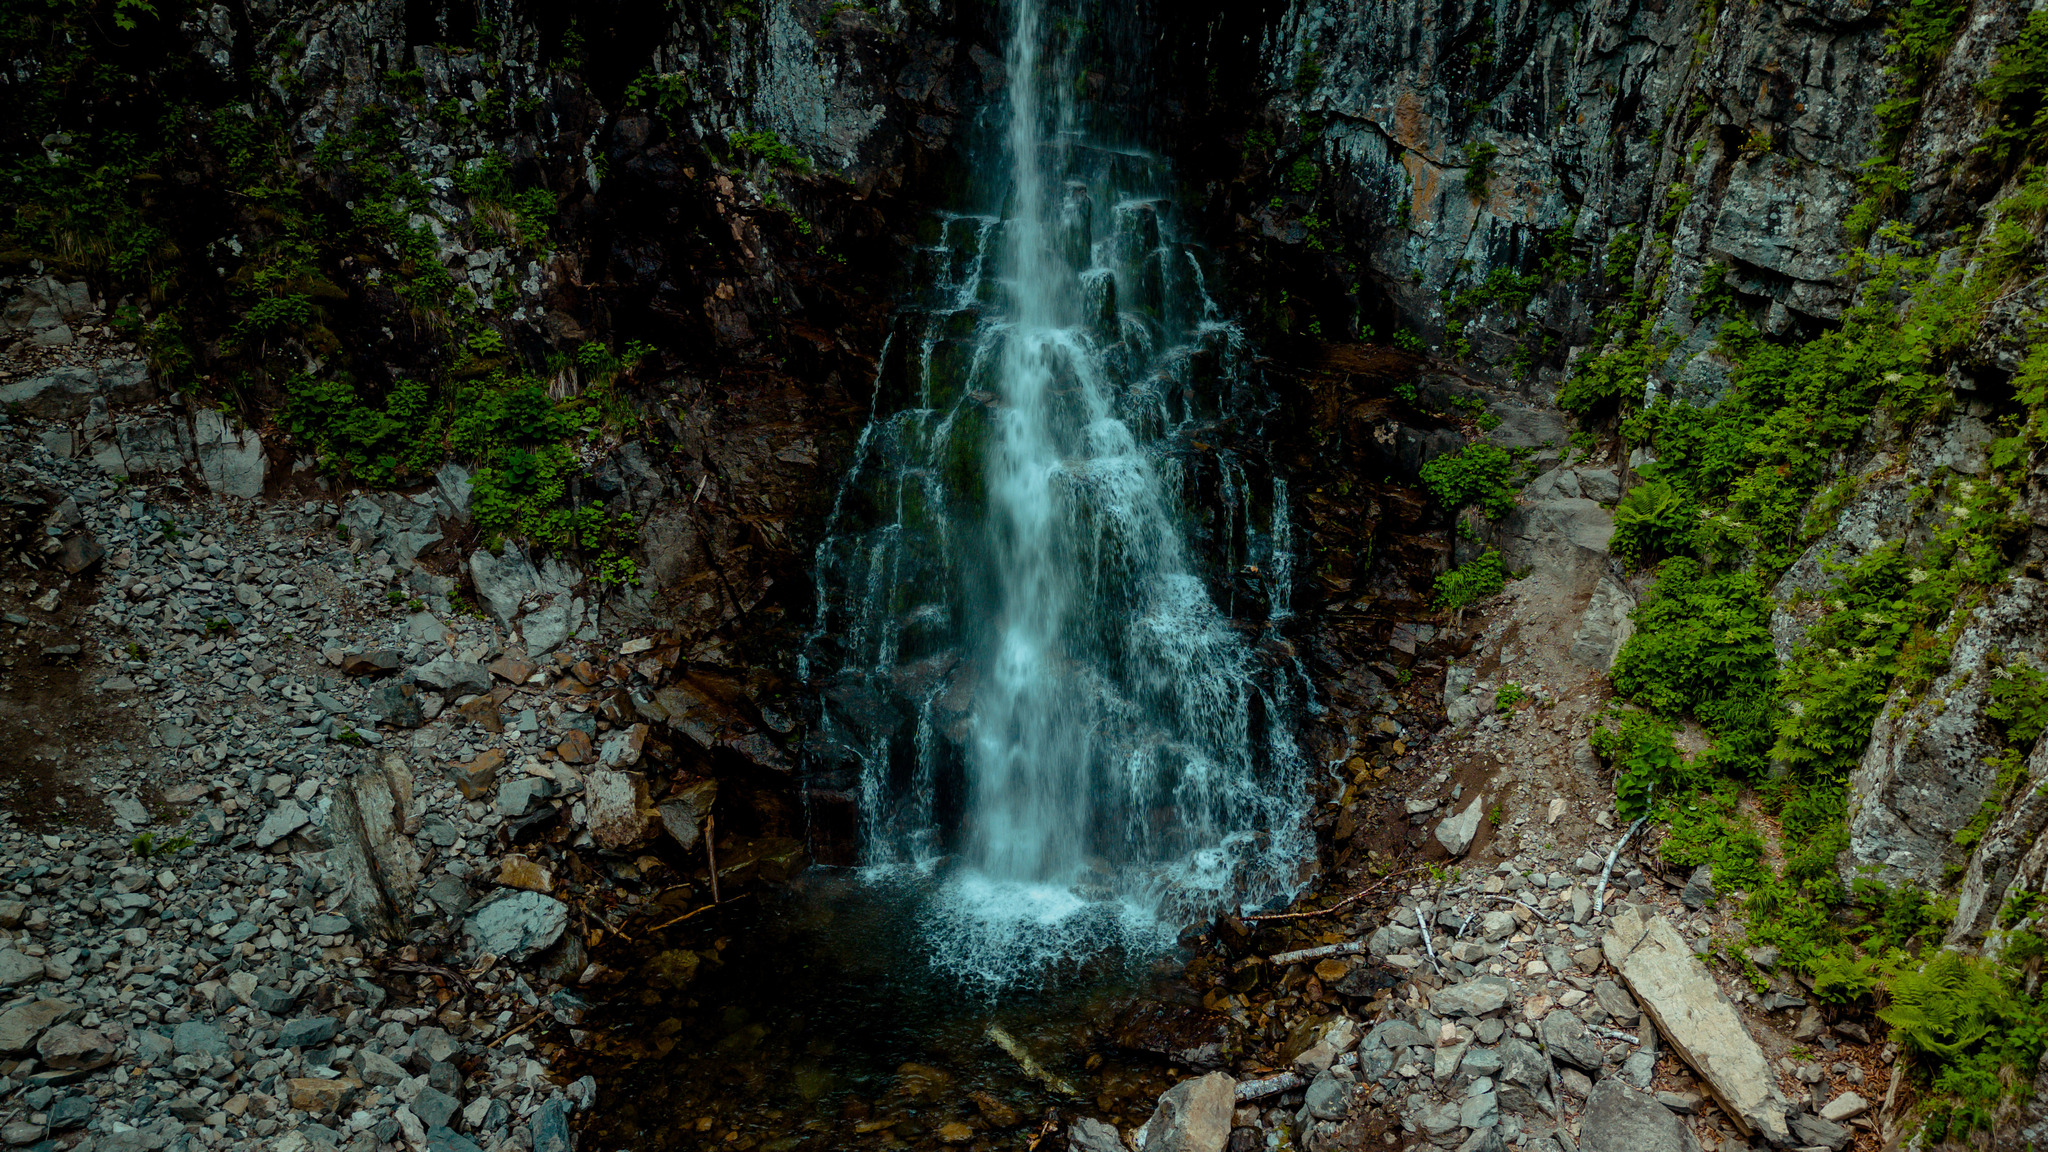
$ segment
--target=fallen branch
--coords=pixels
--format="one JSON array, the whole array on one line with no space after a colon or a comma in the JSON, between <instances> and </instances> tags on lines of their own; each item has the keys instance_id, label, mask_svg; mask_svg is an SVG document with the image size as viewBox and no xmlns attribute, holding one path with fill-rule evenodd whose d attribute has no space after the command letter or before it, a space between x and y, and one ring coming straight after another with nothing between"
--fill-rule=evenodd
<instances>
[{"instance_id":1,"label":"fallen branch","mask_svg":"<svg viewBox=\"0 0 2048 1152\"><path fill-rule=\"evenodd\" d=\"M486 1044L486 1048L492 1048L529 1028L534 1024L542 1020L552 1018L544 1012L532 1016L523 1023L508 1031Z\"/></svg>"},{"instance_id":2,"label":"fallen branch","mask_svg":"<svg viewBox=\"0 0 2048 1152\"><path fill-rule=\"evenodd\" d=\"M1026 1075L1045 1084L1048 1089L1065 1096L1074 1097L1080 1095L1070 1082L1043 1068L1026 1048L999 1025L990 1024L985 1031L985 1036L1015 1060Z\"/></svg>"},{"instance_id":3,"label":"fallen branch","mask_svg":"<svg viewBox=\"0 0 2048 1152\"><path fill-rule=\"evenodd\" d=\"M704 834L709 874L709 881L714 905L720 903L718 876L713 841L715 826L715 815L707 815ZM701 496L702 486L700 482L699 492Z\"/></svg>"},{"instance_id":4,"label":"fallen branch","mask_svg":"<svg viewBox=\"0 0 2048 1152\"><path fill-rule=\"evenodd\" d=\"M1297 1072L1287 1071L1272 1076L1239 1082L1234 1089L1236 1101L1244 1102L1304 1087L1309 1081ZM1358 1059L1357 1052L1347 1052L1333 1060L1333 1066L1355 1067Z\"/></svg>"},{"instance_id":5,"label":"fallen branch","mask_svg":"<svg viewBox=\"0 0 2048 1152\"><path fill-rule=\"evenodd\" d=\"M1595 1034L1609 1039L1621 1041L1634 1045L1640 1045L1641 1041L1637 1035L1617 1030L1594 1025L1587 1025L1586 1030Z\"/></svg>"},{"instance_id":6,"label":"fallen branch","mask_svg":"<svg viewBox=\"0 0 2048 1152\"><path fill-rule=\"evenodd\" d=\"M454 984L466 996L476 996L476 989L468 977L460 971L440 965L422 962L401 960L388 960L384 965L386 972L413 975L438 976Z\"/></svg>"},{"instance_id":7,"label":"fallen branch","mask_svg":"<svg viewBox=\"0 0 2048 1152\"><path fill-rule=\"evenodd\" d=\"M1439 977L1443 979L1443 974L1434 949L1429 923L1430 917L1423 916L1418 907L1417 912L1417 919L1421 932L1423 942L1433 969Z\"/></svg>"},{"instance_id":8,"label":"fallen branch","mask_svg":"<svg viewBox=\"0 0 2048 1152\"><path fill-rule=\"evenodd\" d=\"M633 938L601 913L579 903L578 908L588 919L595 919L606 928L619 937L629 943L633 942Z\"/></svg>"},{"instance_id":9,"label":"fallen branch","mask_svg":"<svg viewBox=\"0 0 2048 1152\"><path fill-rule=\"evenodd\" d=\"M1593 919L1597 921L1604 911L1604 895L1611 872L1621 852L1629 840L1642 826L1647 819L1647 813L1635 820L1610 852L1603 867L1596 890L1593 914Z\"/></svg>"},{"instance_id":10,"label":"fallen branch","mask_svg":"<svg viewBox=\"0 0 2048 1152\"><path fill-rule=\"evenodd\" d=\"M678 916L646 930L650 934L658 932L713 908L721 906L717 904L708 904ZM736 901L745 898L752 893L744 893L735 897Z\"/></svg>"},{"instance_id":11,"label":"fallen branch","mask_svg":"<svg viewBox=\"0 0 2048 1152\"><path fill-rule=\"evenodd\" d=\"M1322 908L1299 911L1241 916L1241 920L1251 923L1296 919L1325 915L1339 911L1363 899L1396 879L1420 870L1419 866L1391 873L1332 905Z\"/></svg>"},{"instance_id":12,"label":"fallen branch","mask_svg":"<svg viewBox=\"0 0 2048 1152\"><path fill-rule=\"evenodd\" d=\"M1516 904L1528 910L1540 920L1546 923L1550 922L1549 918L1535 907L1520 899L1503 895L1494 894L1485 896L1489 899L1503 901Z\"/></svg>"},{"instance_id":13,"label":"fallen branch","mask_svg":"<svg viewBox=\"0 0 2048 1152\"><path fill-rule=\"evenodd\" d=\"M1267 959L1270 964L1281 966L1333 956L1356 954L1365 951L1365 944L1354 941L1277 953Z\"/></svg>"}]
</instances>

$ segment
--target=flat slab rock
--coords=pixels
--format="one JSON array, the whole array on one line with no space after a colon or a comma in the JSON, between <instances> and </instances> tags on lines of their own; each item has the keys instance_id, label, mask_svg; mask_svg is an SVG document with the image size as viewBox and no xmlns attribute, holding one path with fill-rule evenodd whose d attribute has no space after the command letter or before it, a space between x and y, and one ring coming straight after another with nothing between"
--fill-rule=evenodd
<instances>
[{"instance_id":1,"label":"flat slab rock","mask_svg":"<svg viewBox=\"0 0 2048 1152\"><path fill-rule=\"evenodd\" d=\"M1638 908L1621 913L1601 942L1606 959L1622 976L1634 996L1678 1053L1696 1072L1746 1137L1760 1131L1779 1145L1789 1139L1787 1108L1763 1051L1748 1032L1737 1011L1670 922L1662 916L1647 916Z\"/></svg>"}]
</instances>

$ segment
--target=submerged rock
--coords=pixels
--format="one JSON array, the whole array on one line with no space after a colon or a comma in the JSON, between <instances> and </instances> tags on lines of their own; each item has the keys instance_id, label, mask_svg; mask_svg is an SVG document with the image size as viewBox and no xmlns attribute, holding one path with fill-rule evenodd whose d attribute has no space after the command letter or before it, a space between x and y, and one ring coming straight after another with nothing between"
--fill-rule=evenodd
<instances>
[{"instance_id":1,"label":"submerged rock","mask_svg":"<svg viewBox=\"0 0 2048 1152\"><path fill-rule=\"evenodd\" d=\"M1108 1029L1112 1042L1127 1049L1150 1052L1193 1068L1212 1069L1224 1067L1234 1058L1240 1045L1234 1025L1226 1017L1194 1007L1155 1000L1137 1000L1119 1012Z\"/></svg>"}]
</instances>

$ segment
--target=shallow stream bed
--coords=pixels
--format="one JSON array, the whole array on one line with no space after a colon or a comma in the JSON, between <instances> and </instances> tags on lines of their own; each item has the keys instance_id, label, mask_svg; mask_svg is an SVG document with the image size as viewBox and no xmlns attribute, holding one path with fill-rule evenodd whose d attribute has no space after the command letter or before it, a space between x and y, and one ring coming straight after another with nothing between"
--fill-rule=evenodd
<instances>
[{"instance_id":1,"label":"shallow stream bed","mask_svg":"<svg viewBox=\"0 0 2048 1152\"><path fill-rule=\"evenodd\" d=\"M1065 1117L1092 1115L1128 1129L1150 1114L1157 1096L1189 1070L1111 1045L1105 1035L1111 1016L1134 996L1161 994L1181 978L1181 963L1167 956L1136 966L1107 955L1042 987L991 996L937 974L924 962L913 893L867 884L848 872L813 870L785 889L751 894L666 932L663 941L605 957L626 974L594 1017L585 1059L598 1078L600 1097L584 1138L592 1148L777 1150L844 1148L1017 1148L1054 1107ZM988 1033L1000 1027L1075 1094L1063 1096L1032 1077Z\"/></svg>"}]
</instances>

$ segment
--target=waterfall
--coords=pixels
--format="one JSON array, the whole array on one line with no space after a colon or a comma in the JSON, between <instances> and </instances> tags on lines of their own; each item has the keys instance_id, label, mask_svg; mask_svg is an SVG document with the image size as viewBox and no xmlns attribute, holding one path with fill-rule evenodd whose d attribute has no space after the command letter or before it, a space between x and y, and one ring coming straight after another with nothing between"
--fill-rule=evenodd
<instances>
[{"instance_id":1,"label":"waterfall","mask_svg":"<svg viewBox=\"0 0 2048 1152\"><path fill-rule=\"evenodd\" d=\"M1236 441L1262 416L1264 391L1242 339L1208 294L1197 249L1178 233L1166 163L1094 129L1076 91L1073 43L1057 44L1039 0L1013 0L1005 101L981 172L992 210L941 217L917 257L917 289L881 359L874 409L817 555L818 616L801 663L821 699L810 748L813 790L854 796L866 866L876 879L922 885L932 960L942 969L998 987L1113 946L1154 951L1194 918L1291 894L1309 849L1302 761L1292 742L1292 666L1259 650L1268 625L1288 615L1291 564L1286 486Z\"/></svg>"}]
</instances>

